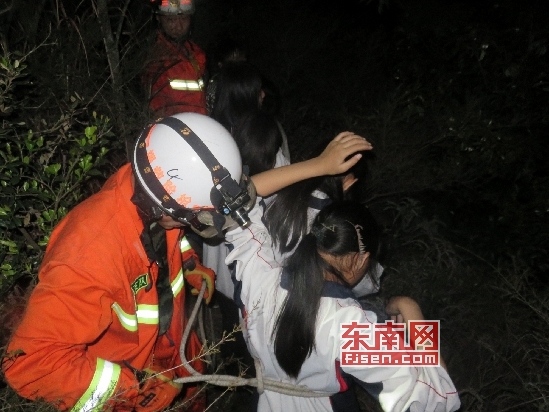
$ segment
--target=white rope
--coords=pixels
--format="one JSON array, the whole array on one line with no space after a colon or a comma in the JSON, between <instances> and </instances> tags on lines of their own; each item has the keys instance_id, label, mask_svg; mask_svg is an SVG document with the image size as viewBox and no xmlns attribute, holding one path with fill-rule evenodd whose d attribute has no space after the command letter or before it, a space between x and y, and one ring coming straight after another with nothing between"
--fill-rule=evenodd
<instances>
[{"instance_id":1,"label":"white rope","mask_svg":"<svg viewBox=\"0 0 549 412\"><path fill-rule=\"evenodd\" d=\"M188 362L185 355L185 349L188 338L203 298L206 288L206 283L204 280L196 302L185 329L182 339L180 349L180 356L183 362L183 367L192 375L187 377L174 379L175 383L206 382L214 385L232 387L241 386L249 386L256 387L259 394L267 390L291 396L302 397L328 397L334 395L330 393L321 393L315 392L304 386L300 385L295 385L263 378L263 368L260 359L254 357L254 364L256 372L256 378L245 378L229 375L203 375L196 371Z\"/></svg>"},{"instance_id":2,"label":"white rope","mask_svg":"<svg viewBox=\"0 0 549 412\"><path fill-rule=\"evenodd\" d=\"M257 386L257 390L259 394L263 394L264 390L263 369L262 364L259 358L254 357L254 364L256 371L256 379L258 384Z\"/></svg>"},{"instance_id":3,"label":"white rope","mask_svg":"<svg viewBox=\"0 0 549 412\"><path fill-rule=\"evenodd\" d=\"M200 308L198 315L198 334L200 339L203 344L204 349L205 347L205 351L204 355L206 360L210 365L212 362L212 357L208 347L206 346L207 338L204 325L204 318L206 315L205 313L206 311L203 305L201 305Z\"/></svg>"}]
</instances>

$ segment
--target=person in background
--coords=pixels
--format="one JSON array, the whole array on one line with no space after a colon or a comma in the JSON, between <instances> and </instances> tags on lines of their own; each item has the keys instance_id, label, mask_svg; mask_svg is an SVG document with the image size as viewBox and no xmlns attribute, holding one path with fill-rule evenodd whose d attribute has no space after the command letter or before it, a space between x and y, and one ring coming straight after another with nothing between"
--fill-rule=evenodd
<instances>
[{"instance_id":1,"label":"person in background","mask_svg":"<svg viewBox=\"0 0 549 412\"><path fill-rule=\"evenodd\" d=\"M251 176L279 167L285 166L289 164L282 154L280 147L282 139L276 120L271 114L259 110L246 114L233 128L233 136L241 154L243 165L247 167ZM234 288L230 270L225 263L225 259L229 251L222 237L204 240L203 261L206 266L211 268L217 273L216 290L230 300L234 299ZM223 306L221 315L229 317L229 313L236 313L237 309L232 302L225 302L224 298L219 297L216 301ZM262 198L267 205L278 196L274 195ZM234 329L231 323L229 330ZM287 188L280 192L284 192Z\"/></svg>"},{"instance_id":2,"label":"person in background","mask_svg":"<svg viewBox=\"0 0 549 412\"><path fill-rule=\"evenodd\" d=\"M224 63L216 76L215 96L212 110L210 116L221 124L232 134L236 126L243 118L249 114L260 110L264 95L262 88L262 79L259 70L253 65L247 61L233 61Z\"/></svg>"},{"instance_id":3,"label":"person in background","mask_svg":"<svg viewBox=\"0 0 549 412\"><path fill-rule=\"evenodd\" d=\"M228 47L227 54L231 61L224 61L215 77L215 82L210 85L215 89L211 117L220 122L234 137L242 156L243 164L249 167L250 175L289 164L281 149L282 137L275 118L261 109L264 94L262 90L262 78L258 69L248 61L234 59L235 56L242 56L239 46ZM222 237L203 241L203 261L206 266L211 268L217 273L217 292L215 302L220 308L222 319L222 326L225 333L231 333L239 323L238 316L238 308L233 302L234 288L230 269L225 263L228 250ZM221 346L221 355L225 360L238 359L247 367L252 364L243 339L242 332L234 332L234 341L228 341ZM227 372L234 375L240 373L241 368L232 361L226 367Z\"/></svg>"},{"instance_id":4,"label":"person in background","mask_svg":"<svg viewBox=\"0 0 549 412\"><path fill-rule=\"evenodd\" d=\"M280 94L280 92L276 86L271 80L264 76L262 77L262 89L264 93L264 97L262 103L262 109L272 115L276 118L278 128L282 137L282 142L281 149L282 153L289 162L292 161L287 135L280 121L282 101Z\"/></svg>"},{"instance_id":5,"label":"person in background","mask_svg":"<svg viewBox=\"0 0 549 412\"><path fill-rule=\"evenodd\" d=\"M266 94L263 88L265 84L265 79L254 65L247 61L229 61L224 64L216 75L215 82L215 94L211 111L210 116L218 121L222 124L232 133L237 124L246 116L258 110L266 111L275 116L274 110L266 110L263 105ZM277 126L282 137L281 151L289 164L290 158L289 147L286 135L277 119Z\"/></svg>"},{"instance_id":6,"label":"person in background","mask_svg":"<svg viewBox=\"0 0 549 412\"><path fill-rule=\"evenodd\" d=\"M219 122L233 135L243 157L243 163L252 169L252 174L261 172L276 167L284 166L290 164L281 151L282 139L276 120L270 115L262 111L261 106L264 95L262 89L262 78L258 69L247 61L240 59L235 61L234 56L242 56L241 47L232 44L224 55L232 56L230 60L223 63L215 77L215 98L210 116ZM206 240L203 245L203 260L205 265L213 269L217 274L219 292L229 299L233 299L233 286L229 269L225 263L225 259L228 252L222 237ZM225 297L219 297L216 302L222 306L222 313L232 320L228 322L236 321L237 309L232 302L226 302ZM226 324L229 331L233 329L232 324Z\"/></svg>"},{"instance_id":7,"label":"person in background","mask_svg":"<svg viewBox=\"0 0 549 412\"><path fill-rule=\"evenodd\" d=\"M234 127L233 136L240 151L243 165L247 167L248 171L251 176L288 164L280 149L282 138L275 118L268 113L258 110L247 115ZM230 268L224 263L229 251L222 237L211 239L205 239L203 247L203 264L216 272L216 287L215 302L220 308L223 332L228 333L232 332L239 324L238 308L233 301L234 297L234 286ZM234 340L225 342L220 348L222 357L226 362L226 370L228 374L236 375L240 374L242 369L254 370L252 368L245 368L253 365L253 361L248 354L241 330L233 334ZM267 202L277 195L265 197ZM235 359L239 359L239 364L234 363Z\"/></svg>"},{"instance_id":8,"label":"person in background","mask_svg":"<svg viewBox=\"0 0 549 412\"><path fill-rule=\"evenodd\" d=\"M254 175L271 169L290 164L282 153L281 145L283 140L275 117L269 113L261 110L250 113L242 119L236 126L232 134L239 148L242 158L243 165L248 166L250 175Z\"/></svg>"},{"instance_id":9,"label":"person in background","mask_svg":"<svg viewBox=\"0 0 549 412\"><path fill-rule=\"evenodd\" d=\"M148 101L148 106L153 118L163 117L183 112L194 112L206 115L206 104L204 79L206 68L206 56L203 50L190 39L192 14L196 11L192 0L158 0L156 4L155 14L158 28L156 41L148 54L141 78Z\"/></svg>"}]
</instances>

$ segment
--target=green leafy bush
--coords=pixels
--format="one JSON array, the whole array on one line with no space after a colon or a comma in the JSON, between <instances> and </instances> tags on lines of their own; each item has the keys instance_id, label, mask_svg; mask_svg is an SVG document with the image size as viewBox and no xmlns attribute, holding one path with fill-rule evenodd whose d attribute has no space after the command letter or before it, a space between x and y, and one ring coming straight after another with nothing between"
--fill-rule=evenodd
<instances>
[{"instance_id":1,"label":"green leafy bush","mask_svg":"<svg viewBox=\"0 0 549 412\"><path fill-rule=\"evenodd\" d=\"M57 118L41 116L39 112L25 107L25 99L18 96L17 85L24 85L28 90L29 84L24 82L26 74L25 55L5 52L0 61L0 113L5 116L0 131L0 187L0 225L2 229L0 237L0 290L5 290L22 277L34 277L52 229L72 207L93 191L92 178L102 179L113 170L107 154L123 144L116 141L112 132L109 118L96 113L88 114L83 100L77 93L60 103L60 113Z\"/></svg>"}]
</instances>

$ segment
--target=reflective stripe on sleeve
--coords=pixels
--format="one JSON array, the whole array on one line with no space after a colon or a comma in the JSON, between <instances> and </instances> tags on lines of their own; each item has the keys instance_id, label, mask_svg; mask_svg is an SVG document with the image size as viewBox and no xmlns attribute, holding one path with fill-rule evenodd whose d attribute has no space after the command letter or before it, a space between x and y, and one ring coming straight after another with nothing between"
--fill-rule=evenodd
<instances>
[{"instance_id":1,"label":"reflective stripe on sleeve","mask_svg":"<svg viewBox=\"0 0 549 412\"><path fill-rule=\"evenodd\" d=\"M158 305L138 304L136 314L138 323L147 324L158 324L159 320Z\"/></svg>"},{"instance_id":2,"label":"reflective stripe on sleeve","mask_svg":"<svg viewBox=\"0 0 549 412\"><path fill-rule=\"evenodd\" d=\"M137 309L135 314L129 314L123 311L119 304L115 302L111 306L120 321L121 325L127 330L131 332L136 332L138 329L138 324L158 324L158 305L138 304ZM174 283L178 280L179 279L175 279ZM174 287L172 284L172 290Z\"/></svg>"},{"instance_id":3,"label":"reflective stripe on sleeve","mask_svg":"<svg viewBox=\"0 0 549 412\"><path fill-rule=\"evenodd\" d=\"M189 242L185 236L183 236L180 241L180 247L181 253L185 252L191 249L193 249L192 248Z\"/></svg>"},{"instance_id":4,"label":"reflective stripe on sleeve","mask_svg":"<svg viewBox=\"0 0 549 412\"><path fill-rule=\"evenodd\" d=\"M121 371L121 366L100 358L97 358L95 372L89 387L71 410L71 412L87 412L101 409L104 404L113 394L119 379Z\"/></svg>"},{"instance_id":5,"label":"reflective stripe on sleeve","mask_svg":"<svg viewBox=\"0 0 549 412\"><path fill-rule=\"evenodd\" d=\"M177 276L171 283L172 292L175 299L175 296L176 298L183 288L184 284L184 278L182 269L181 268Z\"/></svg>"},{"instance_id":6,"label":"reflective stripe on sleeve","mask_svg":"<svg viewBox=\"0 0 549 412\"><path fill-rule=\"evenodd\" d=\"M129 331L133 332L137 331L137 318L135 314L129 314L123 311L118 303L114 302L111 306L113 310L116 314L122 326Z\"/></svg>"},{"instance_id":7,"label":"reflective stripe on sleeve","mask_svg":"<svg viewBox=\"0 0 549 412\"><path fill-rule=\"evenodd\" d=\"M169 81L171 88L175 90L192 91L199 91L203 90L204 83L202 79L194 80L173 79Z\"/></svg>"}]
</instances>

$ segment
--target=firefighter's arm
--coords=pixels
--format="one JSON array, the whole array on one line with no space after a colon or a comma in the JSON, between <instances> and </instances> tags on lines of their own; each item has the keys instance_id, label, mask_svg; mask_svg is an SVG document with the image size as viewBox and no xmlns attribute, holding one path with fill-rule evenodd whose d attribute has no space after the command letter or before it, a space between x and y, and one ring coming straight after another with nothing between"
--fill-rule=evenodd
<instances>
[{"instance_id":1,"label":"firefighter's arm","mask_svg":"<svg viewBox=\"0 0 549 412\"><path fill-rule=\"evenodd\" d=\"M15 332L8 346L2 366L8 383L22 396L29 399L42 399L58 406L62 409L80 405L84 406L104 405L112 403L133 404L139 391L135 375L121 365L93 355L87 346L98 340L112 322L111 301L106 290L92 283L91 276L81 272L74 276L75 270L60 266L52 269L48 276L42 278L34 290L21 323Z\"/></svg>"},{"instance_id":2,"label":"firefighter's arm","mask_svg":"<svg viewBox=\"0 0 549 412\"><path fill-rule=\"evenodd\" d=\"M168 370L155 366L141 370L134 369L128 364L120 365L121 373L114 390L108 391L104 397L97 402L98 396L102 389L100 382L93 380L88 389L71 410L74 411L91 410L87 407L94 406L93 410L99 409L114 410L131 410L135 412L154 412L162 410L168 407L180 393L183 385L174 381L176 375L173 369ZM112 364L116 367L120 366Z\"/></svg>"},{"instance_id":3,"label":"firefighter's arm","mask_svg":"<svg viewBox=\"0 0 549 412\"><path fill-rule=\"evenodd\" d=\"M365 139L351 132L342 132L333 139L319 156L312 159L297 163L272 169L252 176L252 180L255 185L258 195L265 197L270 195L285 187L302 180L323 175L334 175L344 173L357 163L362 156L359 152L368 150L372 150L372 145Z\"/></svg>"},{"instance_id":4,"label":"firefighter's arm","mask_svg":"<svg viewBox=\"0 0 549 412\"><path fill-rule=\"evenodd\" d=\"M206 290L203 298L208 305L211 300L215 286L215 273L213 270L202 265L198 256L187 240L184 237L181 243L182 249L183 270L185 281L189 283L192 287L191 292L194 295L198 295L202 285L202 280L206 281Z\"/></svg>"}]
</instances>

